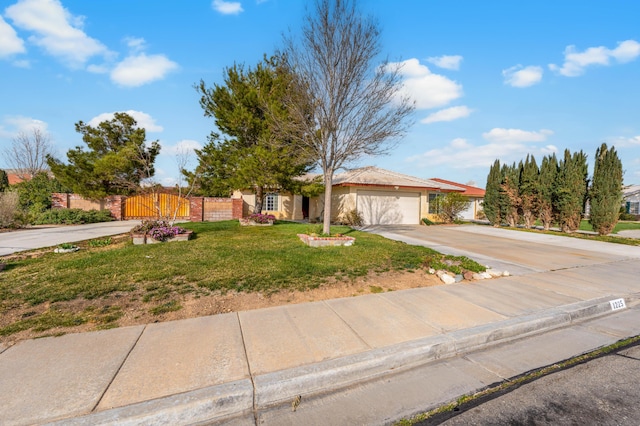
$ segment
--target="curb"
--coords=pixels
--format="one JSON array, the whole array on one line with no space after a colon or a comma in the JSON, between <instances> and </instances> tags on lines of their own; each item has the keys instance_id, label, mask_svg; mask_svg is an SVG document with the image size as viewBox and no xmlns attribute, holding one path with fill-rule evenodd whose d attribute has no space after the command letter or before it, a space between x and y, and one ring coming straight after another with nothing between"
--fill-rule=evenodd
<instances>
[{"instance_id":1,"label":"curb","mask_svg":"<svg viewBox=\"0 0 640 426\"><path fill-rule=\"evenodd\" d=\"M298 395L310 398L333 392L443 359L461 355L474 351L560 328L618 311L613 311L610 301L619 298L614 296L600 298L547 309L532 314L398 344L321 362L266 374L225 384L214 386L74 418L61 420L50 424L55 425L137 425L144 424L165 425L201 423L214 424L231 422L235 424L255 424L254 413L261 410L270 410L291 402ZM640 304L640 292L624 296L627 307Z\"/></svg>"},{"instance_id":2,"label":"curb","mask_svg":"<svg viewBox=\"0 0 640 426\"><path fill-rule=\"evenodd\" d=\"M239 423L255 424L253 413L253 396L254 390L250 378L205 388L144 402L107 410L78 417L64 419L46 424L55 426L80 425L164 425L195 424L204 422L208 424L225 423L235 420Z\"/></svg>"}]
</instances>

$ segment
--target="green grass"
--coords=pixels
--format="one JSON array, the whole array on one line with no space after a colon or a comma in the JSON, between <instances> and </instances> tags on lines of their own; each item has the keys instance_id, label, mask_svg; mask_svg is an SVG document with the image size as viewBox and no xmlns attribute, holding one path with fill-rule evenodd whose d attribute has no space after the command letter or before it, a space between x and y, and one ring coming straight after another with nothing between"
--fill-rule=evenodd
<instances>
[{"instance_id":1,"label":"green grass","mask_svg":"<svg viewBox=\"0 0 640 426\"><path fill-rule=\"evenodd\" d=\"M442 255L430 249L389 240L377 235L357 231L341 226L332 227L332 232L356 237L356 243L350 247L311 248L303 244L295 234L307 232L308 225L282 222L270 227L241 227L237 221L207 223L187 223L184 227L195 231L195 238L190 241L148 245L133 245L129 242L97 247L89 243L80 251L63 256L47 253L37 258L11 259L0 276L0 316L19 308L23 310L49 303L52 309L61 306L67 309L68 318L58 311L49 313L49 319L36 315L0 333L6 334L13 330L40 327L35 321L44 321L48 324L75 324L81 321L99 322L93 313L73 312L74 301L106 299L109 304L123 306L129 300L155 314L181 308L175 300L186 294L201 296L216 291L224 293L229 291L274 293L280 290L301 290L316 288L334 278L348 280L374 272L415 270L427 267L427 259L441 259ZM470 267L483 268L476 264Z\"/></svg>"},{"instance_id":2,"label":"green grass","mask_svg":"<svg viewBox=\"0 0 640 426\"><path fill-rule=\"evenodd\" d=\"M640 229L640 222L637 222L619 221L614 228L612 232L613 234L617 234L619 231L628 230L636 230ZM590 223L586 220L582 220L579 229L583 231L589 231L593 232L593 228Z\"/></svg>"}]
</instances>

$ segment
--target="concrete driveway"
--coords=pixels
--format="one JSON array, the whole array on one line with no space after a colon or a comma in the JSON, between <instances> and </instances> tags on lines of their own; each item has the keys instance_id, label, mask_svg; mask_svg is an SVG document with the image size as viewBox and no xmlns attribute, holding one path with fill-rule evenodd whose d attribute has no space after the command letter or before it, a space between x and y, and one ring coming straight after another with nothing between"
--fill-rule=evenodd
<instances>
[{"instance_id":1,"label":"concrete driveway","mask_svg":"<svg viewBox=\"0 0 640 426\"><path fill-rule=\"evenodd\" d=\"M366 231L411 244L426 246L446 254L465 255L496 269L506 270L515 275L523 275L528 273L560 270L600 264L606 264L640 257L640 247L608 243L536 233L524 232L478 225L446 226L386 225L367 227Z\"/></svg>"},{"instance_id":2,"label":"concrete driveway","mask_svg":"<svg viewBox=\"0 0 640 426\"><path fill-rule=\"evenodd\" d=\"M129 221L118 221L79 225L73 225L46 227L38 227L10 232L0 233L0 257L18 252L55 246L64 243L69 243L121 234L128 232L141 221L137 220L131 220Z\"/></svg>"}]
</instances>

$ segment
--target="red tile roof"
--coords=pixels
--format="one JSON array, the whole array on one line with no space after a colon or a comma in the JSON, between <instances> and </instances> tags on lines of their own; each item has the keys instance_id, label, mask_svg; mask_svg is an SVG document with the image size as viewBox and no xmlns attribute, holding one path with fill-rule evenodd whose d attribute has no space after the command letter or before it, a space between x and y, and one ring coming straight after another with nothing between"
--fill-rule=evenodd
<instances>
[{"instance_id":1,"label":"red tile roof","mask_svg":"<svg viewBox=\"0 0 640 426\"><path fill-rule=\"evenodd\" d=\"M438 178L431 178L431 180L446 184L457 186L466 189L462 194L467 196L478 197L484 197L485 193L484 189L459 183Z\"/></svg>"}]
</instances>

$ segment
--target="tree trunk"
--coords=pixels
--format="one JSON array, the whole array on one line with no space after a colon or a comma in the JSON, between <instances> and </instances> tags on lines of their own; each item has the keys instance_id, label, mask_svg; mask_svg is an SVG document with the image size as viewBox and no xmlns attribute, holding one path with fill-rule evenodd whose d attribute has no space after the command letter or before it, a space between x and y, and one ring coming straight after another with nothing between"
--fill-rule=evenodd
<instances>
[{"instance_id":1,"label":"tree trunk","mask_svg":"<svg viewBox=\"0 0 640 426\"><path fill-rule=\"evenodd\" d=\"M261 185L256 187L255 196L255 201L254 214L259 214L262 212L263 206L264 193L264 189Z\"/></svg>"},{"instance_id":2,"label":"tree trunk","mask_svg":"<svg viewBox=\"0 0 640 426\"><path fill-rule=\"evenodd\" d=\"M324 199L323 230L323 234L330 235L331 212L332 208L332 183L333 173L329 171L325 171L324 174L325 194Z\"/></svg>"}]
</instances>

